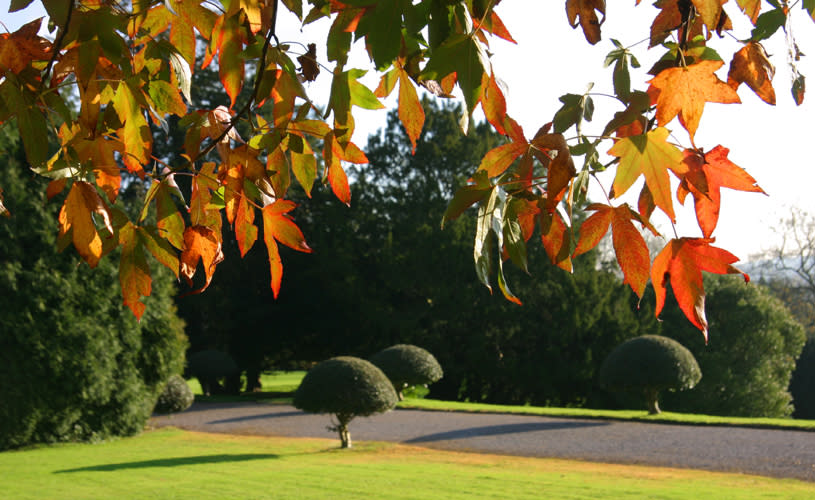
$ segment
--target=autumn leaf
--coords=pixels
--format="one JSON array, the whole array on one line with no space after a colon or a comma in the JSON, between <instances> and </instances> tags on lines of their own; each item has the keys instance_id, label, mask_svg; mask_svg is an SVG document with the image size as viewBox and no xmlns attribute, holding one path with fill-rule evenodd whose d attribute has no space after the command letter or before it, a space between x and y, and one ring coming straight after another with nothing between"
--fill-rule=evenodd
<instances>
[{"instance_id":1,"label":"autumn leaf","mask_svg":"<svg viewBox=\"0 0 815 500\"><path fill-rule=\"evenodd\" d=\"M116 200L121 184L121 177L118 164L115 159L115 154L121 154L123 146L119 141L107 139L103 136L99 136L91 140L81 139L74 142L74 148L81 162L88 164L94 172L96 184L104 191L108 199L112 203Z\"/></svg>"},{"instance_id":2,"label":"autumn leaf","mask_svg":"<svg viewBox=\"0 0 815 500\"><path fill-rule=\"evenodd\" d=\"M547 133L543 129L536 134L530 144L540 152L550 151L555 153L554 158L547 154L547 158L552 159L547 165L547 207L552 211L565 194L569 183L576 174L576 169L567 143L564 136L558 133Z\"/></svg>"},{"instance_id":3,"label":"autumn leaf","mask_svg":"<svg viewBox=\"0 0 815 500\"><path fill-rule=\"evenodd\" d=\"M709 152L703 155L693 150L686 150L684 164L689 168L678 189L677 197L682 204L688 193L693 195L697 220L704 237L709 238L715 229L718 221L721 201L720 188L728 188L741 191L762 193L766 194L757 184L756 180L743 169L732 162L727 158L730 150L719 145Z\"/></svg>"},{"instance_id":4,"label":"autumn leaf","mask_svg":"<svg viewBox=\"0 0 815 500\"><path fill-rule=\"evenodd\" d=\"M670 284L680 308L693 325L702 331L707 343L708 337L708 326L704 310L705 298L702 271L718 274L742 274L748 283L749 276L733 266L739 259L727 251L710 245L713 240L696 238L680 238L671 240L655 258L652 266L651 277L656 296L655 316L659 316L665 304L667 285Z\"/></svg>"},{"instance_id":5,"label":"autumn leaf","mask_svg":"<svg viewBox=\"0 0 815 500\"><path fill-rule=\"evenodd\" d=\"M139 241L137 228L129 222L119 230L119 242L121 246L121 254L119 268L119 277L124 305L129 307L139 321L145 310L145 304L140 301L141 297L150 295L152 282L149 268Z\"/></svg>"},{"instance_id":6,"label":"autumn leaf","mask_svg":"<svg viewBox=\"0 0 815 500\"><path fill-rule=\"evenodd\" d=\"M723 13L722 8L722 4L727 0L692 0L693 5L710 32L716 31L720 18Z\"/></svg>"},{"instance_id":7,"label":"autumn leaf","mask_svg":"<svg viewBox=\"0 0 815 500\"><path fill-rule=\"evenodd\" d=\"M209 285L216 267L224 258L220 237L211 228L199 225L188 227L184 233L184 247L180 259L180 273L185 279L191 288L193 284L192 279L195 274L199 262L203 265L206 280L202 287L186 293L185 295L197 294L203 292Z\"/></svg>"},{"instance_id":8,"label":"autumn leaf","mask_svg":"<svg viewBox=\"0 0 815 500\"><path fill-rule=\"evenodd\" d=\"M559 211L550 212L547 210L542 210L539 214L539 219L542 244L553 265L570 272L572 271L572 264L570 256L571 235L571 231L563 219Z\"/></svg>"},{"instance_id":9,"label":"autumn leaf","mask_svg":"<svg viewBox=\"0 0 815 500\"><path fill-rule=\"evenodd\" d=\"M301 231L298 227L286 214L296 208L296 204L288 200L279 200L272 204L265 206L262 211L263 221L263 235L269 257L271 280L271 286L275 298L278 297L282 280L283 270L282 262L277 245L277 241L295 250L306 253L311 253L311 249L307 244Z\"/></svg>"},{"instance_id":10,"label":"autumn leaf","mask_svg":"<svg viewBox=\"0 0 815 500\"><path fill-rule=\"evenodd\" d=\"M605 19L605 0L567 0L566 5L567 14L570 25L575 28L580 25L588 42L593 45L599 42L601 38L601 26ZM604 19L599 19L595 11L600 12Z\"/></svg>"},{"instance_id":11,"label":"autumn leaf","mask_svg":"<svg viewBox=\"0 0 815 500\"><path fill-rule=\"evenodd\" d=\"M675 117L679 115L680 122L688 132L692 142L700 121L705 102L732 103L737 103L741 102L736 92L713 73L725 63L721 61L703 60L686 67L671 68L664 70L651 80L648 92L652 103L657 107L656 116L659 126L663 127Z\"/></svg>"},{"instance_id":12,"label":"autumn leaf","mask_svg":"<svg viewBox=\"0 0 815 500\"><path fill-rule=\"evenodd\" d=\"M638 297L642 297L649 277L650 263L649 252L645 241L639 230L635 227L632 221L637 221L650 229L654 235L658 234L654 228L637 213L631 210L627 204L616 207L600 204L592 204L585 209L596 212L586 219L580 227L580 237L572 257L574 258L594 248L605 235L610 227L612 231L612 242L618 262L623 273L625 283L629 284Z\"/></svg>"},{"instance_id":13,"label":"autumn leaf","mask_svg":"<svg viewBox=\"0 0 815 500\"><path fill-rule=\"evenodd\" d=\"M731 62L728 74L728 85L736 91L741 83L746 83L763 101L775 106L776 98L772 82L775 69L762 45L757 42L749 42L735 54Z\"/></svg>"},{"instance_id":14,"label":"autumn leaf","mask_svg":"<svg viewBox=\"0 0 815 500\"><path fill-rule=\"evenodd\" d=\"M608 153L621 159L613 183L613 196L618 197L628 190L641 175L645 175L645 182L652 196L654 204L661 209L674 221L675 217L673 207L670 180L668 174L669 170L682 170L682 152L676 147L667 142L669 131L661 126L643 135L630 136L617 141Z\"/></svg>"},{"instance_id":15,"label":"autumn leaf","mask_svg":"<svg viewBox=\"0 0 815 500\"><path fill-rule=\"evenodd\" d=\"M143 167L148 161L152 143L152 138L148 124L144 116L140 101L140 90L133 88L126 82L120 82L112 102L115 110L120 120L123 125L119 132L120 139L124 145L124 153L121 158L130 172L143 176L144 174Z\"/></svg>"},{"instance_id":16,"label":"autumn leaf","mask_svg":"<svg viewBox=\"0 0 815 500\"><path fill-rule=\"evenodd\" d=\"M755 25L758 17L761 11L761 6L762 0L736 0L739 7L744 13L746 15L750 18L751 22Z\"/></svg>"},{"instance_id":17,"label":"autumn leaf","mask_svg":"<svg viewBox=\"0 0 815 500\"><path fill-rule=\"evenodd\" d=\"M502 174L517 158L527 152L529 148L529 144L525 142L511 142L504 144L492 149L483 157L478 169L480 171L485 171L489 177L495 177Z\"/></svg>"},{"instance_id":18,"label":"autumn leaf","mask_svg":"<svg viewBox=\"0 0 815 500\"><path fill-rule=\"evenodd\" d=\"M315 81L320 72L320 68L317 62L316 44L310 43L308 45L307 52L297 57L297 60L300 65L299 73L305 81Z\"/></svg>"},{"instance_id":19,"label":"autumn leaf","mask_svg":"<svg viewBox=\"0 0 815 500\"><path fill-rule=\"evenodd\" d=\"M58 215L59 227L59 236L62 237L71 232L71 240L78 253L93 269L103 255L103 243L92 214L97 214L100 224L106 228L110 238L114 233L109 210L92 184L84 181L75 181Z\"/></svg>"},{"instance_id":20,"label":"autumn leaf","mask_svg":"<svg viewBox=\"0 0 815 500\"><path fill-rule=\"evenodd\" d=\"M219 58L218 62L220 78L225 90L231 101L231 106L234 106L237 97L243 85L244 75L244 64L240 55L243 45L240 36L241 31L237 16L234 16L227 19L218 33Z\"/></svg>"},{"instance_id":21,"label":"autumn leaf","mask_svg":"<svg viewBox=\"0 0 815 500\"><path fill-rule=\"evenodd\" d=\"M27 68L33 61L50 59L52 47L49 41L37 35L43 22L41 17L24 25L13 33L0 33L0 75L8 71L18 74Z\"/></svg>"}]
</instances>

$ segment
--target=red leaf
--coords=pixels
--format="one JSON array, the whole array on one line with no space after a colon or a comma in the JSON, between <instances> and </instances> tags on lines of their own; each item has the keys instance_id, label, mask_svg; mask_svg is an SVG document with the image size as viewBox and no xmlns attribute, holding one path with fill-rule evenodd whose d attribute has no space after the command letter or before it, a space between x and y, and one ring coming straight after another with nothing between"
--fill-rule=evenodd
<instances>
[{"instance_id":1,"label":"red leaf","mask_svg":"<svg viewBox=\"0 0 815 500\"><path fill-rule=\"evenodd\" d=\"M570 255L570 245L571 239L570 230L557 210L552 213L544 210L540 214L541 238L544 248L553 264L567 271L572 272L572 265Z\"/></svg>"},{"instance_id":2,"label":"red leaf","mask_svg":"<svg viewBox=\"0 0 815 500\"><path fill-rule=\"evenodd\" d=\"M283 268L276 240L289 247L305 253L311 253L311 249L307 244L301 231L296 225L286 214L297 206L293 202L286 200L279 200L274 203L263 208L263 223L264 241L268 249L271 279L271 286L275 298L278 297L282 280Z\"/></svg>"},{"instance_id":3,"label":"red leaf","mask_svg":"<svg viewBox=\"0 0 815 500\"><path fill-rule=\"evenodd\" d=\"M747 283L749 276L731 265L739 259L725 250L709 245L713 240L696 238L681 238L671 240L654 260L651 272L651 277L656 296L656 304L655 313L658 318L664 306L666 295L666 287L669 281L679 306L687 318L702 331L706 341L708 337L707 324L704 308L705 297L702 274L702 270L718 274L742 274Z\"/></svg>"},{"instance_id":4,"label":"red leaf","mask_svg":"<svg viewBox=\"0 0 815 500\"><path fill-rule=\"evenodd\" d=\"M187 293L186 295L201 293L209 286L214 272L217 266L224 258L220 237L211 228L202 226L193 226L187 228L184 233L184 241L185 245L180 258L181 274L192 287L192 279L196 271L199 261L202 263L206 278L205 284L200 288Z\"/></svg>"},{"instance_id":5,"label":"red leaf","mask_svg":"<svg viewBox=\"0 0 815 500\"><path fill-rule=\"evenodd\" d=\"M510 142L497 147L491 150L484 156L478 169L486 171L488 177L495 177L502 174L516 159L527 151L530 146L525 142Z\"/></svg>"},{"instance_id":6,"label":"red leaf","mask_svg":"<svg viewBox=\"0 0 815 500\"><path fill-rule=\"evenodd\" d=\"M693 194L697 220L704 237L709 239L717 225L719 216L721 199L721 187L748 192L766 193L757 185L756 180L743 169L733 163L727 158L730 150L720 145L703 156L693 150L686 150L684 163L689 168L678 189L677 196L682 203L687 193Z\"/></svg>"}]
</instances>

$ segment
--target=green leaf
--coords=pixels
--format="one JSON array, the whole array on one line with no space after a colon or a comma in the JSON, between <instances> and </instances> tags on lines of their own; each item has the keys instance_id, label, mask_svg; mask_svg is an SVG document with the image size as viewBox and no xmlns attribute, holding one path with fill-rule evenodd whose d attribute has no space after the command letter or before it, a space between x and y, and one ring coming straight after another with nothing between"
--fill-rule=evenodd
<instances>
[{"instance_id":1,"label":"green leaf","mask_svg":"<svg viewBox=\"0 0 815 500\"><path fill-rule=\"evenodd\" d=\"M786 23L787 16L782 8L778 8L761 14L757 19L755 27L752 31L750 40L755 41L760 41L770 37L780 28Z\"/></svg>"},{"instance_id":2,"label":"green leaf","mask_svg":"<svg viewBox=\"0 0 815 500\"><path fill-rule=\"evenodd\" d=\"M139 227L138 229L139 239L144 246L153 256L157 261L172 271L178 279L179 276L179 260L178 255L172 245L165 239L161 237L155 229L151 228Z\"/></svg>"},{"instance_id":3,"label":"green leaf","mask_svg":"<svg viewBox=\"0 0 815 500\"><path fill-rule=\"evenodd\" d=\"M482 76L489 72L490 64L487 54L477 39L466 34L455 34L432 52L430 59L420 77L424 80L431 80L440 81L446 76L452 73L457 73L458 83L464 96L468 113L473 111L482 93Z\"/></svg>"},{"instance_id":4,"label":"green leaf","mask_svg":"<svg viewBox=\"0 0 815 500\"><path fill-rule=\"evenodd\" d=\"M554 133L562 133L572 126L577 124L582 120L583 112L581 104L583 96L574 94L565 94L558 99L564 104L556 113L553 120Z\"/></svg>"},{"instance_id":5,"label":"green leaf","mask_svg":"<svg viewBox=\"0 0 815 500\"><path fill-rule=\"evenodd\" d=\"M170 53L169 60L177 79L179 87L187 102L192 104L191 93L192 74L190 66L184 58L177 53Z\"/></svg>"},{"instance_id":6,"label":"green leaf","mask_svg":"<svg viewBox=\"0 0 815 500\"><path fill-rule=\"evenodd\" d=\"M8 11L9 13L18 11L23 9L27 7L34 0L11 0Z\"/></svg>"},{"instance_id":7,"label":"green leaf","mask_svg":"<svg viewBox=\"0 0 815 500\"><path fill-rule=\"evenodd\" d=\"M303 21L303 15L302 0L282 0L282 2L288 10L295 14L299 20Z\"/></svg>"},{"instance_id":8,"label":"green leaf","mask_svg":"<svg viewBox=\"0 0 815 500\"><path fill-rule=\"evenodd\" d=\"M476 184L464 186L457 191L448 205L441 222L442 230L446 221L451 221L456 219L467 209L487 197L490 193L492 189L486 171L479 171L472 177Z\"/></svg>"},{"instance_id":9,"label":"green leaf","mask_svg":"<svg viewBox=\"0 0 815 500\"><path fill-rule=\"evenodd\" d=\"M46 162L48 153L48 125L45 118L39 110L35 97L26 87L21 84L14 74L9 71L5 76L6 80L0 88L0 96L11 113L16 116L17 122L27 159L32 168L42 168Z\"/></svg>"},{"instance_id":10,"label":"green leaf","mask_svg":"<svg viewBox=\"0 0 815 500\"><path fill-rule=\"evenodd\" d=\"M360 23L360 30L367 31L367 40L376 68L380 71L386 70L398 56L401 47L402 31L398 27L402 26L402 18L404 2L400 0L391 0L383 2L379 2L363 19Z\"/></svg>"}]
</instances>

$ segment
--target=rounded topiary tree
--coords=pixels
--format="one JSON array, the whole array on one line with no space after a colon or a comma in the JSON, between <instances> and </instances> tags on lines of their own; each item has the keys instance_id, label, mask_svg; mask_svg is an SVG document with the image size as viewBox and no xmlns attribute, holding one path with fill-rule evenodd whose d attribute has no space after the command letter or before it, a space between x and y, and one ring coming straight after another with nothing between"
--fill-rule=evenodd
<instances>
[{"instance_id":1,"label":"rounded topiary tree","mask_svg":"<svg viewBox=\"0 0 815 500\"><path fill-rule=\"evenodd\" d=\"M159 396L155 406L154 411L160 413L171 413L183 411L190 407L194 399L194 396L186 381L180 375L176 374L169 378L162 392Z\"/></svg>"},{"instance_id":2,"label":"rounded topiary tree","mask_svg":"<svg viewBox=\"0 0 815 500\"><path fill-rule=\"evenodd\" d=\"M207 350L199 351L189 355L187 362L187 366L189 373L198 378L205 395L224 392L223 387L218 380L238 373L238 367L234 360L226 353L221 351L209 349Z\"/></svg>"},{"instance_id":3,"label":"rounded topiary tree","mask_svg":"<svg viewBox=\"0 0 815 500\"><path fill-rule=\"evenodd\" d=\"M646 335L631 339L617 346L609 355L600 367L599 376L600 381L605 387L615 390L641 391L645 396L649 413L656 414L660 412L658 404L659 392L665 389L678 390L690 389L698 383L702 375L698 364L692 353L679 343L667 337L652 335Z\"/></svg>"},{"instance_id":4,"label":"rounded topiary tree","mask_svg":"<svg viewBox=\"0 0 815 500\"><path fill-rule=\"evenodd\" d=\"M329 359L314 366L304 377L293 398L293 403L296 408L312 413L331 414L336 417L337 425L328 428L339 433L342 448L351 448L351 440L348 425L351 420L358 416L366 416L387 411L393 408L397 401L397 396L390 381L381 370L371 363L357 357L343 356Z\"/></svg>"},{"instance_id":5,"label":"rounded topiary tree","mask_svg":"<svg viewBox=\"0 0 815 500\"><path fill-rule=\"evenodd\" d=\"M392 383L400 401L403 399L402 390L408 387L423 384L430 384L442 378L443 370L434 356L426 350L415 345L399 344L382 350L371 357L370 361L382 370Z\"/></svg>"}]
</instances>

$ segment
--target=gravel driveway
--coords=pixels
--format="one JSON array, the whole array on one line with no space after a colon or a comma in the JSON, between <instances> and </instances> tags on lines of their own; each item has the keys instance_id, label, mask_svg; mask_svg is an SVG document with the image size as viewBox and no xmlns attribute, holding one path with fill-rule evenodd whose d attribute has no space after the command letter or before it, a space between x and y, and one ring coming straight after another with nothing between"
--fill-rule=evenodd
<instances>
[{"instance_id":1,"label":"gravel driveway","mask_svg":"<svg viewBox=\"0 0 815 500\"><path fill-rule=\"evenodd\" d=\"M666 466L743 473L815 481L815 432L704 426L685 426L648 423L574 419L502 414L481 414L398 409L384 414L353 420L350 425L352 440L390 441L432 448L538 457L553 457L602 462ZM330 438L337 436L325 429L330 423L330 416L306 414L288 405L248 403L197 403L181 414L153 417L149 423L155 427L172 426L195 431L257 435Z\"/></svg>"}]
</instances>

